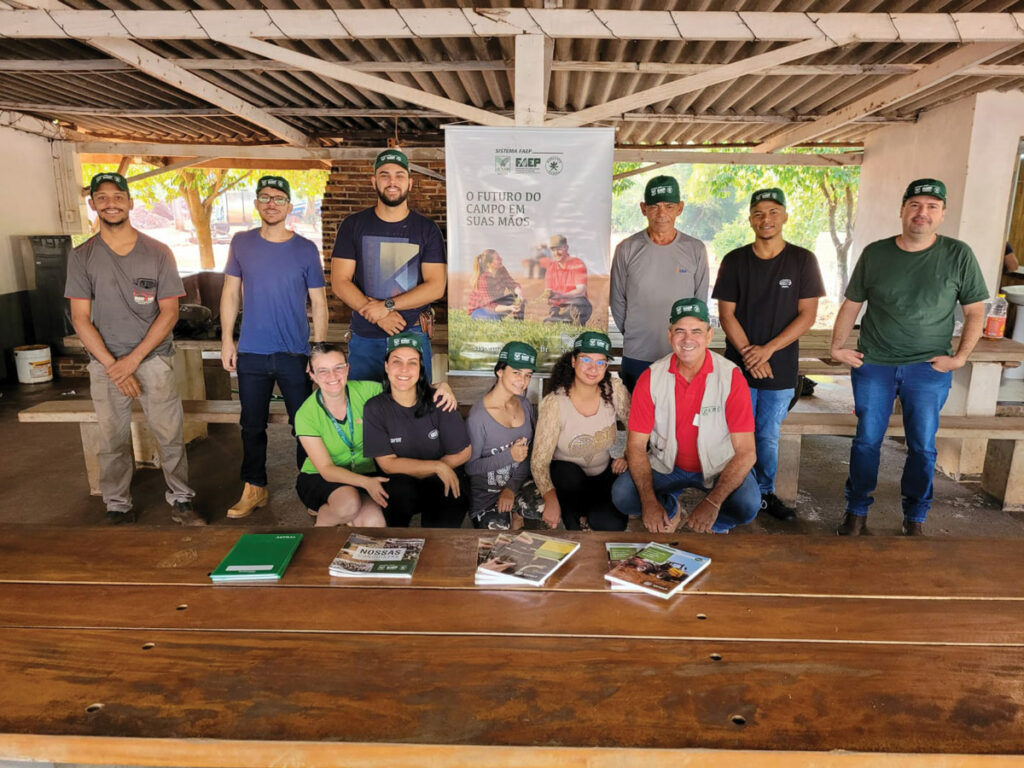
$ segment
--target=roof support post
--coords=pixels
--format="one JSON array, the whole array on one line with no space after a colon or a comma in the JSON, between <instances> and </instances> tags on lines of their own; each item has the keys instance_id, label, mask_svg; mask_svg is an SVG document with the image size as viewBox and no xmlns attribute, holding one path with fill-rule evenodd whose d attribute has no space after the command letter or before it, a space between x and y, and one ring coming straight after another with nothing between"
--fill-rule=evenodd
<instances>
[{"instance_id":1,"label":"roof support post","mask_svg":"<svg viewBox=\"0 0 1024 768\"><path fill-rule=\"evenodd\" d=\"M528 34L515 36L515 125L532 126L542 126L545 118L554 42L551 38L541 35Z\"/></svg>"}]
</instances>

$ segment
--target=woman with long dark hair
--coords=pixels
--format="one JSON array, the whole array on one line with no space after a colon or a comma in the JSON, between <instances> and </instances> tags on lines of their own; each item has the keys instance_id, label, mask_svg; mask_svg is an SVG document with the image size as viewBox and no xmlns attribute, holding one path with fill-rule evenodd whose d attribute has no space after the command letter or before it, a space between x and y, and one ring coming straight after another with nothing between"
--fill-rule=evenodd
<instances>
[{"instance_id":1,"label":"woman with long dark hair","mask_svg":"<svg viewBox=\"0 0 1024 768\"><path fill-rule=\"evenodd\" d=\"M417 334L401 333L387 338L383 392L366 404L364 411L364 454L373 458L388 477L388 505L383 512L388 526L407 527L413 515L421 512L423 527L460 527L465 514L468 494L468 482L462 467L470 457L471 448L464 420L458 413L441 411L434 404L434 388L429 385L422 362L422 340Z\"/></svg>"},{"instance_id":2,"label":"woman with long dark hair","mask_svg":"<svg viewBox=\"0 0 1024 768\"><path fill-rule=\"evenodd\" d=\"M500 255L494 249L486 249L475 257L472 275L472 291L469 298L467 308L473 319L484 320L500 320L506 317L523 318L524 312L524 304L520 285L514 281L508 271L503 265Z\"/></svg>"},{"instance_id":3,"label":"woman with long dark hair","mask_svg":"<svg viewBox=\"0 0 1024 768\"><path fill-rule=\"evenodd\" d=\"M610 452L616 441L616 422L628 423L630 396L620 380L612 377L609 371L611 344L607 334L587 330L575 339L572 350L564 354L554 366L551 377L552 392L542 400L539 411L531 466L534 479L545 503L543 519L552 528L561 519L567 529L624 530L627 520L611 503L611 486L616 476L627 470L625 458L612 458Z\"/></svg>"}]
</instances>

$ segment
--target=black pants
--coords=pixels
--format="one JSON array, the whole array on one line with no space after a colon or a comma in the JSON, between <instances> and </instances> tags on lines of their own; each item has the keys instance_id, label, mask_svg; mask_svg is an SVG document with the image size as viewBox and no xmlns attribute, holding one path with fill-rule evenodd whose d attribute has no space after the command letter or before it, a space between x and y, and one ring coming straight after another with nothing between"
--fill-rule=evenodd
<instances>
[{"instance_id":1,"label":"black pants","mask_svg":"<svg viewBox=\"0 0 1024 768\"><path fill-rule=\"evenodd\" d=\"M383 510L387 526L392 527L408 527L413 514L421 514L421 526L432 528L460 528L468 507L470 489L467 476L461 470L456 470L460 481L460 494L457 499L445 494L443 482L435 475L424 478L417 478L402 474L389 475L389 481L383 486L388 495L388 506Z\"/></svg>"},{"instance_id":2,"label":"black pants","mask_svg":"<svg viewBox=\"0 0 1024 768\"><path fill-rule=\"evenodd\" d=\"M625 529L628 519L613 506L611 499L611 488L616 476L612 471L610 465L599 475L591 477L586 475L580 467L574 463L555 460L550 463L550 475L561 508L562 520L566 530L580 530L580 517L588 518L590 527L594 530L620 531Z\"/></svg>"}]
</instances>

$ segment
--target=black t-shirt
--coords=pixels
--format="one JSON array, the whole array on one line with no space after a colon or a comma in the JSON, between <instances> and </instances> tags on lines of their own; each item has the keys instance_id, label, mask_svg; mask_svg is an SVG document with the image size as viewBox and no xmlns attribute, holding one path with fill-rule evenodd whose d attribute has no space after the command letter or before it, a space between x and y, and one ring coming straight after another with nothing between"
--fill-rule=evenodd
<instances>
[{"instance_id":1,"label":"black t-shirt","mask_svg":"<svg viewBox=\"0 0 1024 768\"><path fill-rule=\"evenodd\" d=\"M458 453L471 444L464 420L457 411L447 412L434 408L419 419L414 416L415 407L404 407L395 402L389 393L383 393L366 402L363 415L363 452L365 456L375 458L393 454L400 458L427 460L438 460L444 456Z\"/></svg>"},{"instance_id":2,"label":"black t-shirt","mask_svg":"<svg viewBox=\"0 0 1024 768\"><path fill-rule=\"evenodd\" d=\"M729 252L722 261L712 296L716 299L736 303L735 315L751 344L760 345L771 340L797 317L799 299L824 296L825 292L818 264L813 252L787 242L782 251L771 260L758 259L750 244ZM744 370L749 386L759 389L777 390L795 387L798 380L799 343L795 342L771 356L770 363L774 378L754 379ZM742 367L742 357L727 339L725 357Z\"/></svg>"}]
</instances>

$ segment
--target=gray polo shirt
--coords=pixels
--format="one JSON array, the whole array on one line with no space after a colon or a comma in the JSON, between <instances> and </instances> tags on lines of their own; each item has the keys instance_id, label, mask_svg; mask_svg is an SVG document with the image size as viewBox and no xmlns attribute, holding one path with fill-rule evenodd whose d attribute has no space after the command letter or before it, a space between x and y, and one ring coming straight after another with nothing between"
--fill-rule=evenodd
<instances>
[{"instance_id":1,"label":"gray polo shirt","mask_svg":"<svg viewBox=\"0 0 1024 768\"><path fill-rule=\"evenodd\" d=\"M612 265L610 283L610 306L613 318L624 336L623 353L626 357L648 361L659 359L671 351L667 338L668 319L672 304L678 299L696 297L706 302L708 298L709 271L706 247L701 241L677 230L675 239L669 245L655 245L645 229L622 241L616 248Z\"/></svg>"}]
</instances>

